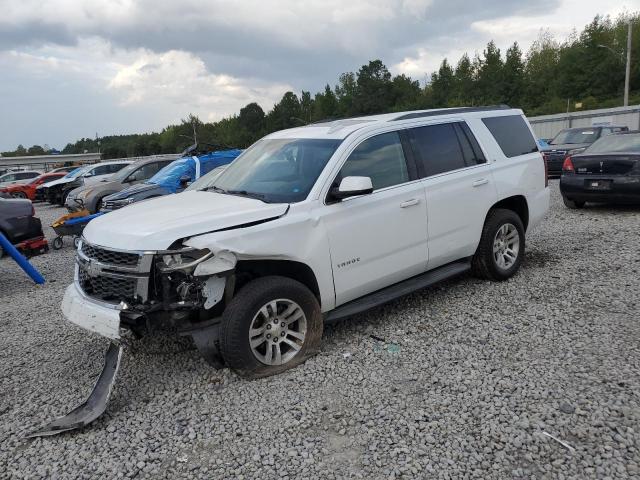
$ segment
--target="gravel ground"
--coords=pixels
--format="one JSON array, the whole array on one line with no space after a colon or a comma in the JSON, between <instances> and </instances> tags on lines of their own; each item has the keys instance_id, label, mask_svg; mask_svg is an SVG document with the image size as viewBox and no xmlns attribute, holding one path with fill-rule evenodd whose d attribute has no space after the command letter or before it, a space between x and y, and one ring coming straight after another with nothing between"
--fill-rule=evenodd
<instances>
[{"instance_id":1,"label":"gravel ground","mask_svg":"<svg viewBox=\"0 0 640 480\"><path fill-rule=\"evenodd\" d=\"M100 370L107 342L64 322L58 307L65 287L72 281L73 249L69 241L63 249L32 260L49 281L45 286L32 286L8 259L0 260L0 477L99 478L128 477L197 478L640 478L640 359L638 318L640 311L640 208L592 207L571 212L563 207L554 181L552 208L543 225L529 236L525 263L518 276L504 283L487 283L467 276L409 296L326 329L321 353L296 369L268 379L245 381L227 370L216 371L205 364L187 341L157 336L140 340L127 349L107 414L83 432L26 441L21 435L82 401ZM36 208L45 225L64 212L59 209L43 206Z\"/></svg>"}]
</instances>

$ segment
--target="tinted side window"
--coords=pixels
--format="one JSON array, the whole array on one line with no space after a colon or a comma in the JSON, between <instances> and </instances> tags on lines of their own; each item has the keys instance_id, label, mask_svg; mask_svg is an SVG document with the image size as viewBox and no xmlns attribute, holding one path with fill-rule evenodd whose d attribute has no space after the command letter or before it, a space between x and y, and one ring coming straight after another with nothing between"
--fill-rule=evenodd
<instances>
[{"instance_id":1,"label":"tinted side window","mask_svg":"<svg viewBox=\"0 0 640 480\"><path fill-rule=\"evenodd\" d=\"M472 153L472 157L467 157L467 154L465 152L465 157L467 161L470 165L486 163L486 159L474 135L471 130L465 122L457 124L459 129L460 128L462 132L461 136L459 132L459 136L461 139L461 144L465 150L465 139L470 145Z\"/></svg>"},{"instance_id":2,"label":"tinted side window","mask_svg":"<svg viewBox=\"0 0 640 480\"><path fill-rule=\"evenodd\" d=\"M96 167L89 172L91 174L95 176L101 175L105 175L111 173L110 170L109 165L101 165L103 166Z\"/></svg>"},{"instance_id":3,"label":"tinted side window","mask_svg":"<svg viewBox=\"0 0 640 480\"><path fill-rule=\"evenodd\" d=\"M366 176L371 178L374 190L407 182L409 181L409 175L402 145L398 132L391 132L372 137L364 141L352 152L339 173L337 181L348 176Z\"/></svg>"},{"instance_id":4,"label":"tinted side window","mask_svg":"<svg viewBox=\"0 0 640 480\"><path fill-rule=\"evenodd\" d=\"M418 160L422 168L422 176L430 176L466 167L463 154L455 130L454 124L447 124L433 125L409 129L411 144L418 157Z\"/></svg>"},{"instance_id":5,"label":"tinted side window","mask_svg":"<svg viewBox=\"0 0 640 480\"><path fill-rule=\"evenodd\" d=\"M124 163L122 164L111 164L109 169L109 173L116 173L116 172L129 165Z\"/></svg>"},{"instance_id":6,"label":"tinted side window","mask_svg":"<svg viewBox=\"0 0 640 480\"><path fill-rule=\"evenodd\" d=\"M142 178L146 178L145 179L149 178L154 175L163 167L168 163L153 162L145 165L140 169L142 172Z\"/></svg>"},{"instance_id":7,"label":"tinted side window","mask_svg":"<svg viewBox=\"0 0 640 480\"><path fill-rule=\"evenodd\" d=\"M509 158L534 152L538 150L535 140L521 115L510 115L497 117L483 118L482 120L497 142L505 156Z\"/></svg>"}]
</instances>

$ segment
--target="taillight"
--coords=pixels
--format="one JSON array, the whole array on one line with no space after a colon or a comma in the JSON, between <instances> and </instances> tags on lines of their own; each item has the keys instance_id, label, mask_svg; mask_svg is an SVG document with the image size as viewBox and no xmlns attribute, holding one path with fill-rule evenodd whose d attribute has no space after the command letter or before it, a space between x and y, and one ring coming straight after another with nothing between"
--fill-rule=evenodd
<instances>
[{"instance_id":1,"label":"taillight","mask_svg":"<svg viewBox=\"0 0 640 480\"><path fill-rule=\"evenodd\" d=\"M572 161L571 156L567 156L564 161L562 168L563 173L574 173L575 169Z\"/></svg>"},{"instance_id":2,"label":"taillight","mask_svg":"<svg viewBox=\"0 0 640 480\"><path fill-rule=\"evenodd\" d=\"M545 188L548 187L548 165L547 156L544 154L542 154L542 157L544 165L544 172Z\"/></svg>"}]
</instances>

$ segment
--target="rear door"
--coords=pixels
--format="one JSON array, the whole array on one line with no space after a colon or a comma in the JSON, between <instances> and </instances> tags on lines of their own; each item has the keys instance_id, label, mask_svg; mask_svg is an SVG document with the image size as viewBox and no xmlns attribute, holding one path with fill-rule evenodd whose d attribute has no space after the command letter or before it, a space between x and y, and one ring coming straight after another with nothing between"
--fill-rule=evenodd
<instances>
[{"instance_id":1,"label":"rear door","mask_svg":"<svg viewBox=\"0 0 640 480\"><path fill-rule=\"evenodd\" d=\"M408 132L412 148L417 160L419 173L426 193L428 228L429 270L452 261L473 255L477 247L487 212L496 201L497 196L490 167L477 141L465 122L459 121L411 128Z\"/></svg>"},{"instance_id":2,"label":"rear door","mask_svg":"<svg viewBox=\"0 0 640 480\"><path fill-rule=\"evenodd\" d=\"M426 204L424 188L418 177L413 159L405 152L400 132L392 131L367 138L352 150L333 183L336 187L343 177L350 176L366 176L371 178L374 190L372 194L350 198L323 206L321 215L329 239L337 306L344 303L423 272L426 268L427 256Z\"/></svg>"}]
</instances>

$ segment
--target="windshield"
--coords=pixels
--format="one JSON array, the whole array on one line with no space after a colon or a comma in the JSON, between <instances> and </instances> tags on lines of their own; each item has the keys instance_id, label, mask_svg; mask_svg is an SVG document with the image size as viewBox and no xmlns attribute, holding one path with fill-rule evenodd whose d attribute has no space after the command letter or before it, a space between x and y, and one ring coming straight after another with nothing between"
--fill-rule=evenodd
<instances>
[{"instance_id":1,"label":"windshield","mask_svg":"<svg viewBox=\"0 0 640 480\"><path fill-rule=\"evenodd\" d=\"M603 137L595 142L585 150L585 153L614 153L619 152L640 153L640 134L623 134L619 135L611 135Z\"/></svg>"},{"instance_id":2,"label":"windshield","mask_svg":"<svg viewBox=\"0 0 640 480\"><path fill-rule=\"evenodd\" d=\"M71 178L75 178L89 170L92 166L88 165L83 167L73 170L67 174L64 178L71 179Z\"/></svg>"},{"instance_id":3,"label":"windshield","mask_svg":"<svg viewBox=\"0 0 640 480\"><path fill-rule=\"evenodd\" d=\"M596 140L598 133L596 129L584 128L586 129L572 129L564 130L557 134L555 138L550 143L550 145L575 144L579 144L592 143Z\"/></svg>"},{"instance_id":4,"label":"windshield","mask_svg":"<svg viewBox=\"0 0 640 480\"><path fill-rule=\"evenodd\" d=\"M202 190L212 186L218 177L227 167L227 165L222 165L214 169L207 174L201 177L192 183L185 191Z\"/></svg>"},{"instance_id":5,"label":"windshield","mask_svg":"<svg viewBox=\"0 0 640 480\"><path fill-rule=\"evenodd\" d=\"M109 178L109 181L121 182L125 179L135 170L140 166L136 163L133 163L126 166L114 174Z\"/></svg>"},{"instance_id":6,"label":"windshield","mask_svg":"<svg viewBox=\"0 0 640 480\"><path fill-rule=\"evenodd\" d=\"M216 180L211 188L219 192L254 197L269 203L296 202L304 200L327 163L342 141L335 139L263 139L254 144L233 162Z\"/></svg>"}]
</instances>

